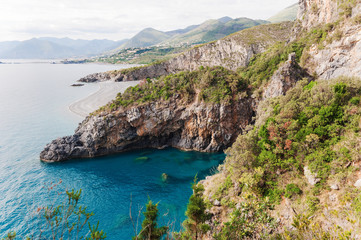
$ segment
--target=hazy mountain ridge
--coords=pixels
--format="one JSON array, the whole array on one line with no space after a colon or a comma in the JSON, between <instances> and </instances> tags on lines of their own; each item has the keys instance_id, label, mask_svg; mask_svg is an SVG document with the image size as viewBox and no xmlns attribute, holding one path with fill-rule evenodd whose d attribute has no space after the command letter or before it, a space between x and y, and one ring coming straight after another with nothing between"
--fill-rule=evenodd
<instances>
[{"instance_id":1,"label":"hazy mountain ridge","mask_svg":"<svg viewBox=\"0 0 361 240\"><path fill-rule=\"evenodd\" d=\"M117 47L122 44L125 40L117 41L105 40L76 40L68 38L50 38L45 37L41 38L34 38L29 40L21 41L16 41L0 42L0 58L11 59L11 58L16 59L22 58L26 59L33 58L41 58L45 59L58 58L83 57L91 56L105 52L113 49Z\"/></svg>"},{"instance_id":2,"label":"hazy mountain ridge","mask_svg":"<svg viewBox=\"0 0 361 240\"><path fill-rule=\"evenodd\" d=\"M208 20L199 25L193 25L186 28L172 31L164 32L151 28L147 28L143 30L121 46L118 49L132 48L147 47L155 45L163 45L172 46L187 45L210 42L224 37L232 33L251 27L262 24L269 23L268 21L262 20L254 20L247 18L241 18L233 19L229 17L223 17L221 18Z\"/></svg>"},{"instance_id":3,"label":"hazy mountain ridge","mask_svg":"<svg viewBox=\"0 0 361 240\"><path fill-rule=\"evenodd\" d=\"M113 54L118 52L123 49L136 48L141 48L155 46L170 47L179 47L190 46L196 44L205 43L220 39L235 32L258 25L269 23L269 21L277 22L278 21L295 20L298 5L292 5L268 20L270 21L260 20L255 20L247 18L239 18L233 19L227 16L217 19L208 20L198 25L192 25L182 29L178 29L170 31L160 31L153 28L146 28L141 31L130 39L115 41L105 39L99 40L86 40L78 39L45 37L35 38L24 41L12 41L0 42L0 58L9 59L17 59L42 58L46 59L59 58L72 58L89 57L104 54Z\"/></svg>"},{"instance_id":4,"label":"hazy mountain ridge","mask_svg":"<svg viewBox=\"0 0 361 240\"><path fill-rule=\"evenodd\" d=\"M293 21L297 18L297 14L299 7L298 3L296 3L286 8L278 13L274 15L268 19L267 20L273 23L281 22L286 21Z\"/></svg>"}]
</instances>

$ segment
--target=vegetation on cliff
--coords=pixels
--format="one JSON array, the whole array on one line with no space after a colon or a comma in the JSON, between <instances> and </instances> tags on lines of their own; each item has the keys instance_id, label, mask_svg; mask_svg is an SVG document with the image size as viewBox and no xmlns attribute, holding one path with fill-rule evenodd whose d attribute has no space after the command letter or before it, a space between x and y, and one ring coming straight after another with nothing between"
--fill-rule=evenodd
<instances>
[{"instance_id":1,"label":"vegetation on cliff","mask_svg":"<svg viewBox=\"0 0 361 240\"><path fill-rule=\"evenodd\" d=\"M132 104L140 104L153 101L166 100L178 96L185 103L189 103L195 100L195 97L198 96L198 100L201 101L217 103L224 102L230 102L235 97L241 94L247 87L246 82L236 73L221 67L206 68L202 67L197 71L187 71L162 77L153 80L149 79L134 87L129 88L122 94L118 94L117 97L109 107L116 110L119 106L126 107Z\"/></svg>"},{"instance_id":2,"label":"vegetation on cliff","mask_svg":"<svg viewBox=\"0 0 361 240\"><path fill-rule=\"evenodd\" d=\"M233 146L226 151L227 157L224 164L220 168L222 177L215 175L220 179L227 179L214 184L214 188L207 193L221 201L223 206L233 210L232 217L221 228L220 239L226 239L234 233L231 229L237 225L237 221L242 221L243 217L239 213L237 203L249 203L251 208L260 209L259 202L276 204L282 207L286 199L291 199L293 211L304 214L304 216L318 216L308 223L315 222L321 224L324 219L319 212L324 210L329 203L325 197L330 191L332 183L343 187L336 196L342 205L341 209L328 206L330 212L336 214L332 222L338 223L343 220L342 226L349 230L358 226L359 202L360 191L351 187L357 178L356 172L360 167L356 164L360 157L360 122L361 108L360 104L361 90L360 78L341 78L330 81L320 81L314 82L300 81L295 88L289 91L287 95L270 101L267 113L268 117L259 121L264 122L246 134L239 136ZM257 222L272 225L271 215L277 216L277 211L268 206L269 215L259 216L253 223L257 226ZM307 181L307 169L309 169L314 180L312 184ZM249 235L262 233L259 229L254 228ZM298 232L291 232L289 236L294 236ZM251 195L254 201L247 201ZM266 212L263 205L262 213ZM298 218L304 218L301 214ZM347 215L347 220L343 219Z\"/></svg>"},{"instance_id":3,"label":"vegetation on cliff","mask_svg":"<svg viewBox=\"0 0 361 240\"><path fill-rule=\"evenodd\" d=\"M198 100L208 102L218 103L223 101L228 102L233 98L246 90L248 85L253 91L260 92L271 77L281 64L287 60L290 53L296 52L296 61L303 67L309 58L308 51L311 46L316 44L321 50L325 43L329 43L336 39L337 41L337 24L327 24L327 25L320 27L316 27L307 32L302 32L299 36L297 40L289 43L283 42L279 42L269 47L265 52L255 55L250 61L247 67L240 68L235 72L226 69L222 67L201 67L197 70L192 72L186 71L161 77L157 79L148 79L139 85L128 89L122 94L118 95L115 101L110 105L110 109L116 109L120 106L125 107L132 104L136 104L159 100L167 100L177 94L187 103L193 101L195 96L198 95ZM121 71L122 74L128 74L133 71L137 71L144 66L126 69ZM249 32L253 33L252 28L239 34L242 37ZM257 30L260 30L267 26L262 26ZM156 62L152 64L159 64L162 62ZM270 24L269 27L275 27Z\"/></svg>"},{"instance_id":4,"label":"vegetation on cliff","mask_svg":"<svg viewBox=\"0 0 361 240\"><path fill-rule=\"evenodd\" d=\"M142 223L142 228L137 236L133 237L133 240L154 240L161 239L164 234L168 231L168 227L164 226L162 227L158 227L157 225L158 211L158 204L159 203L155 204L150 200L149 200L146 206L146 210L143 214L145 218Z\"/></svg>"}]
</instances>

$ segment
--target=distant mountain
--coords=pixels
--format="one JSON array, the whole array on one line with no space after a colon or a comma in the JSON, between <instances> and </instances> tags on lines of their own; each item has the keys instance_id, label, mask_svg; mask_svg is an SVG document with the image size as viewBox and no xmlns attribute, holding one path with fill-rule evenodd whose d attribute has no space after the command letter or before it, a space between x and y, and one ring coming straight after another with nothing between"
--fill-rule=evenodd
<instances>
[{"instance_id":1,"label":"distant mountain","mask_svg":"<svg viewBox=\"0 0 361 240\"><path fill-rule=\"evenodd\" d=\"M152 28L147 28L143 30L130 39L118 41L105 40L76 40L68 38L53 38L49 37L35 38L24 41L0 42L0 58L12 58L17 59L21 58L26 59L32 58L36 59L39 58L43 59L62 58L90 57L102 54L108 55L116 53L123 49L134 48L141 48L153 46L168 47L178 47L190 46L194 44L204 43L220 39L228 35L241 30L262 24L268 23L268 21L260 20L254 20L246 18L241 18L233 19L227 16L217 19L212 19L198 25L194 25L181 29L163 32Z\"/></svg>"},{"instance_id":2,"label":"distant mountain","mask_svg":"<svg viewBox=\"0 0 361 240\"><path fill-rule=\"evenodd\" d=\"M171 36L173 36L177 34L183 34L188 32L200 26L198 25L193 25L189 26L183 29L179 29L171 31L168 31L165 33Z\"/></svg>"},{"instance_id":3,"label":"distant mountain","mask_svg":"<svg viewBox=\"0 0 361 240\"><path fill-rule=\"evenodd\" d=\"M154 45L166 40L172 36L172 34L167 33L151 28L146 28L137 34L129 40L120 46L120 48L133 48L146 47Z\"/></svg>"},{"instance_id":4,"label":"distant mountain","mask_svg":"<svg viewBox=\"0 0 361 240\"><path fill-rule=\"evenodd\" d=\"M260 20L254 20L247 18L241 18L233 19L228 17L224 17L219 19L213 20L208 20L192 30L184 34L177 35L161 43L163 45L169 45L192 44L210 42L210 41L217 40L235 32L248 28L262 24L270 23L268 21Z\"/></svg>"},{"instance_id":5,"label":"distant mountain","mask_svg":"<svg viewBox=\"0 0 361 240\"><path fill-rule=\"evenodd\" d=\"M220 18L217 20L223 23L226 23L232 20L233 20L233 19L227 16L225 17Z\"/></svg>"},{"instance_id":6,"label":"distant mountain","mask_svg":"<svg viewBox=\"0 0 361 240\"><path fill-rule=\"evenodd\" d=\"M296 18L299 7L298 3L296 3L284 9L275 15L269 18L268 21L274 23L286 21L294 21Z\"/></svg>"},{"instance_id":7,"label":"distant mountain","mask_svg":"<svg viewBox=\"0 0 361 240\"><path fill-rule=\"evenodd\" d=\"M87 57L96 55L112 49L116 48L128 40L117 41L105 40L75 40L68 38L48 38L44 37L42 38L34 38L26 41L0 42L0 58L27 59L33 58L38 59L64 58L79 57Z\"/></svg>"}]
</instances>

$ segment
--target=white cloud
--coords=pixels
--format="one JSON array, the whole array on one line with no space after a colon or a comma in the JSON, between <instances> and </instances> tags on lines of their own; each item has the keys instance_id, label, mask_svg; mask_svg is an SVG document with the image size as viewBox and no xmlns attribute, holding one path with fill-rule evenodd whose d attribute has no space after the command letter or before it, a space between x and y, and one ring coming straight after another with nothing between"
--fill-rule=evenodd
<instances>
[{"instance_id":1,"label":"white cloud","mask_svg":"<svg viewBox=\"0 0 361 240\"><path fill-rule=\"evenodd\" d=\"M147 27L152 27L161 30L172 30L203 22L208 19L229 16L234 18L239 17L247 17L257 19L266 19L289 5L293 4L296 0L200 0L134 0L130 1L118 0L24 0L2 0L0 8L0 41L9 40L22 40L34 37L49 36L93 39L98 38L107 38L117 40L131 37L136 33Z\"/></svg>"}]
</instances>

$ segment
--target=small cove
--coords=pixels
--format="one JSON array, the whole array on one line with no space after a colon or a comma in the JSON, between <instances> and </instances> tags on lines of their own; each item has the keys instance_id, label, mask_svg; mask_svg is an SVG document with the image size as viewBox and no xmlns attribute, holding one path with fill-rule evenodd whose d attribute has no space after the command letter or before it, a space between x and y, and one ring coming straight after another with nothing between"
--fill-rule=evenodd
<instances>
[{"instance_id":1,"label":"small cove","mask_svg":"<svg viewBox=\"0 0 361 240\"><path fill-rule=\"evenodd\" d=\"M47 192L43 186L62 180L61 188L76 189L83 189L83 204L95 213L94 220L99 220L101 228L107 232L107 239L130 239L133 233L129 215L129 206L131 201L135 212L140 207L144 206L149 196L154 202L158 202L161 214L160 224L174 223L174 230L179 230L181 222L185 219L184 213L191 191L190 185L195 175L200 179L212 174L217 165L223 161L225 154L212 154L193 152L185 152L170 148L162 150L146 149L91 159L74 160L62 163L48 164L40 162L39 155L45 144L55 138L72 134L82 118L68 111L68 105L95 92L98 88L97 84L87 84L82 87L70 87L76 80L88 74L123 67L119 66L88 64L84 65L77 65L45 64L4 64L0 65L0 227L1 235L10 230L15 230L19 236L27 232L26 217L28 210L35 206L48 204ZM161 177L162 173L166 173L170 176L166 182L162 181Z\"/></svg>"}]
</instances>

